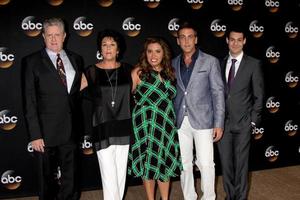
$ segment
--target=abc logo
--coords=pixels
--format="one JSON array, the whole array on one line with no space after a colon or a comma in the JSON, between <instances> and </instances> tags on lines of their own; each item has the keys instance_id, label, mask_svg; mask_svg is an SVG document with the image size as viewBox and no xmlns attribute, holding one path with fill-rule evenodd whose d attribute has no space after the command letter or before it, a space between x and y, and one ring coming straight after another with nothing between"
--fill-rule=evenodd
<instances>
[{"instance_id":1,"label":"abc logo","mask_svg":"<svg viewBox=\"0 0 300 200\"><path fill-rule=\"evenodd\" d=\"M96 55L96 59L99 60L103 60L103 57L99 51L97 51Z\"/></svg>"},{"instance_id":2,"label":"abc logo","mask_svg":"<svg viewBox=\"0 0 300 200\"><path fill-rule=\"evenodd\" d=\"M275 113L279 110L280 104L280 102L274 100L276 99L273 97L269 97L266 103L266 109L267 107L270 113Z\"/></svg>"},{"instance_id":3,"label":"abc logo","mask_svg":"<svg viewBox=\"0 0 300 200\"><path fill-rule=\"evenodd\" d=\"M48 0L48 3L53 6L58 6L62 4L64 0Z\"/></svg>"},{"instance_id":4,"label":"abc logo","mask_svg":"<svg viewBox=\"0 0 300 200\"><path fill-rule=\"evenodd\" d=\"M285 26L285 31L288 35L289 38L296 38L298 33L298 27L294 26L293 22L288 22Z\"/></svg>"},{"instance_id":5,"label":"abc logo","mask_svg":"<svg viewBox=\"0 0 300 200\"><path fill-rule=\"evenodd\" d=\"M278 0L265 0L265 6L268 7L270 12L273 13L277 12L279 8L280 5Z\"/></svg>"},{"instance_id":6,"label":"abc logo","mask_svg":"<svg viewBox=\"0 0 300 200\"><path fill-rule=\"evenodd\" d=\"M75 29L79 36L85 37L89 36L92 32L94 27L92 23L88 23L86 17L82 16L80 17L79 17L74 21L73 25L74 31Z\"/></svg>"},{"instance_id":7,"label":"abc logo","mask_svg":"<svg viewBox=\"0 0 300 200\"><path fill-rule=\"evenodd\" d=\"M262 138L264 132L264 128L259 128L255 127L252 132L252 133L254 137L254 139L258 140L258 139Z\"/></svg>"},{"instance_id":8,"label":"abc logo","mask_svg":"<svg viewBox=\"0 0 300 200\"><path fill-rule=\"evenodd\" d=\"M36 20L34 16L29 16L25 18L24 18L21 25L22 29L25 33L27 36L34 37L38 36L41 32L42 28L42 23L36 22Z\"/></svg>"},{"instance_id":9,"label":"abc logo","mask_svg":"<svg viewBox=\"0 0 300 200\"><path fill-rule=\"evenodd\" d=\"M291 88L293 88L297 86L299 79L299 77L298 76L294 76L293 73L295 72L291 71L287 73L285 77L285 82L289 84L287 85Z\"/></svg>"},{"instance_id":10,"label":"abc logo","mask_svg":"<svg viewBox=\"0 0 300 200\"><path fill-rule=\"evenodd\" d=\"M0 128L6 131L12 130L16 125L18 120L16 116L11 116L9 115L10 111L8 110L2 110L4 111L0 111Z\"/></svg>"},{"instance_id":11,"label":"abc logo","mask_svg":"<svg viewBox=\"0 0 300 200\"><path fill-rule=\"evenodd\" d=\"M229 0L227 1L228 3L232 8L232 10L237 11L241 10L243 4L243 0Z\"/></svg>"},{"instance_id":12,"label":"abc logo","mask_svg":"<svg viewBox=\"0 0 300 200\"><path fill-rule=\"evenodd\" d=\"M0 6L3 6L8 4L9 2L10 4L10 0L0 0Z\"/></svg>"},{"instance_id":13,"label":"abc logo","mask_svg":"<svg viewBox=\"0 0 300 200\"><path fill-rule=\"evenodd\" d=\"M293 125L293 121L291 120L290 120L286 122L284 129L288 134L289 136L293 136L297 133L298 127L298 125L294 124L296 125Z\"/></svg>"},{"instance_id":14,"label":"abc logo","mask_svg":"<svg viewBox=\"0 0 300 200\"><path fill-rule=\"evenodd\" d=\"M27 151L30 153L33 153L34 151L31 143L28 143L27 147Z\"/></svg>"},{"instance_id":15,"label":"abc logo","mask_svg":"<svg viewBox=\"0 0 300 200\"><path fill-rule=\"evenodd\" d=\"M18 188L21 184L22 180L22 177L20 176L16 176L14 171L13 170L9 170L5 172L4 172L1 177L1 182L4 186L6 188L10 190L14 190Z\"/></svg>"},{"instance_id":16,"label":"abc logo","mask_svg":"<svg viewBox=\"0 0 300 200\"><path fill-rule=\"evenodd\" d=\"M151 8L155 8L159 6L160 2L160 0L144 0L144 1L147 6L147 7Z\"/></svg>"},{"instance_id":17,"label":"abc logo","mask_svg":"<svg viewBox=\"0 0 300 200\"><path fill-rule=\"evenodd\" d=\"M61 185L61 179L60 181L61 175L61 171L60 166L57 166L56 172L55 170L53 173L53 179L56 180L57 184L60 185Z\"/></svg>"},{"instance_id":18,"label":"abc logo","mask_svg":"<svg viewBox=\"0 0 300 200\"><path fill-rule=\"evenodd\" d=\"M88 135L87 135L83 137L83 142L81 143L81 147L83 151L84 156L85 155L89 155L93 154L93 145L91 141L91 137Z\"/></svg>"},{"instance_id":19,"label":"abc logo","mask_svg":"<svg viewBox=\"0 0 300 200\"><path fill-rule=\"evenodd\" d=\"M0 47L0 68L7 68L11 67L15 58L13 54L9 53L7 48L3 47Z\"/></svg>"},{"instance_id":20,"label":"abc logo","mask_svg":"<svg viewBox=\"0 0 300 200\"><path fill-rule=\"evenodd\" d=\"M58 180L58 184L61 177L61 171L60 166L57 166L57 169L55 173L54 171L54 179Z\"/></svg>"},{"instance_id":21,"label":"abc logo","mask_svg":"<svg viewBox=\"0 0 300 200\"><path fill-rule=\"evenodd\" d=\"M228 0L228 4L231 5L243 5L243 0Z\"/></svg>"},{"instance_id":22,"label":"abc logo","mask_svg":"<svg viewBox=\"0 0 300 200\"><path fill-rule=\"evenodd\" d=\"M108 7L112 5L113 4L113 0L98 0L98 4L103 7Z\"/></svg>"},{"instance_id":23,"label":"abc logo","mask_svg":"<svg viewBox=\"0 0 300 200\"><path fill-rule=\"evenodd\" d=\"M279 155L279 151L275 149L275 147L273 146L271 146L267 148L265 152L265 157L268 158L269 161L272 162L276 161L277 160Z\"/></svg>"},{"instance_id":24,"label":"abc logo","mask_svg":"<svg viewBox=\"0 0 300 200\"><path fill-rule=\"evenodd\" d=\"M174 18L170 20L168 24L168 29L173 36L176 37L177 37L177 32L179 28L178 22L179 20L178 18Z\"/></svg>"},{"instance_id":25,"label":"abc logo","mask_svg":"<svg viewBox=\"0 0 300 200\"><path fill-rule=\"evenodd\" d=\"M136 18L130 17L126 18L123 22L122 27L125 32L126 30L127 35L131 37L135 37L136 36L140 33L141 29L141 25L137 23L136 24L134 23L135 19Z\"/></svg>"},{"instance_id":26,"label":"abc logo","mask_svg":"<svg viewBox=\"0 0 300 200\"><path fill-rule=\"evenodd\" d=\"M200 9L203 5L204 4L204 0L187 0L187 3L191 4L192 9L196 10Z\"/></svg>"},{"instance_id":27,"label":"abc logo","mask_svg":"<svg viewBox=\"0 0 300 200\"><path fill-rule=\"evenodd\" d=\"M226 27L224 24L223 26L220 19L217 19L213 21L210 26L210 29L216 37L223 37L225 33L226 29Z\"/></svg>"},{"instance_id":28,"label":"abc logo","mask_svg":"<svg viewBox=\"0 0 300 200\"><path fill-rule=\"evenodd\" d=\"M249 31L252 33L253 37L258 38L262 36L264 31L264 27L263 26L259 26L258 23L258 22L259 21L255 20L251 22L249 26Z\"/></svg>"},{"instance_id":29,"label":"abc logo","mask_svg":"<svg viewBox=\"0 0 300 200\"><path fill-rule=\"evenodd\" d=\"M266 57L269 59L270 63L277 63L280 57L280 52L275 50L275 48L276 47L272 46L268 48L266 52Z\"/></svg>"}]
</instances>

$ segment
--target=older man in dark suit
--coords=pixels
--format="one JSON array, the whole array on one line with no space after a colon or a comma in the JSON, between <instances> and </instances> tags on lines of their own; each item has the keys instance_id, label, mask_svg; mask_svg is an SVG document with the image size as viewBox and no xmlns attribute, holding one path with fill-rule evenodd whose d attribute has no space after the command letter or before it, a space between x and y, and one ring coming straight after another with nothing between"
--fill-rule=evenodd
<instances>
[{"instance_id":1,"label":"older man in dark suit","mask_svg":"<svg viewBox=\"0 0 300 200\"><path fill-rule=\"evenodd\" d=\"M247 199L248 183L248 160L252 127L259 124L261 120L261 113L263 106L264 86L262 70L260 61L252 57L248 56L243 52L243 48L246 42L245 34L241 28L237 27L233 27L228 32L226 40L229 48L229 54L224 60L221 65L221 68L224 82L226 86L226 91L225 128L223 136L218 145L222 167L224 188L227 200L243 200Z\"/></svg>"},{"instance_id":2,"label":"older man in dark suit","mask_svg":"<svg viewBox=\"0 0 300 200\"><path fill-rule=\"evenodd\" d=\"M25 116L32 146L39 158L40 170L40 189L39 193L40 199L57 199L62 200L79 199L75 181L76 163L76 150L75 139L78 135L78 128L74 126L78 123L79 94L83 65L83 61L81 57L74 53L63 49L63 45L66 35L63 20L56 18L47 19L43 24L43 36L45 44L45 48L24 58L24 78ZM56 163L60 166L61 176L58 192L54 189L54 181L53 168L57 169Z\"/></svg>"}]
</instances>

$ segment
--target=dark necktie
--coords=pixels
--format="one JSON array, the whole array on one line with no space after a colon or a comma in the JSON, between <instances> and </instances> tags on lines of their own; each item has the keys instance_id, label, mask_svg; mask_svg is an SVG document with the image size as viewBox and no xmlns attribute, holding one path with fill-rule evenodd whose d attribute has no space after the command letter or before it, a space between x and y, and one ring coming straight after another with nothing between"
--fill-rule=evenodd
<instances>
[{"instance_id":1,"label":"dark necktie","mask_svg":"<svg viewBox=\"0 0 300 200\"><path fill-rule=\"evenodd\" d=\"M57 53L57 58L56 62L57 70L62 82L67 89L67 85L66 76L65 69L61 58L59 53L58 55Z\"/></svg>"},{"instance_id":2,"label":"dark necktie","mask_svg":"<svg viewBox=\"0 0 300 200\"><path fill-rule=\"evenodd\" d=\"M229 73L228 78L228 82L227 82L229 90L231 87L234 79L235 73L235 64L237 60L236 59L232 59L231 62L232 62Z\"/></svg>"}]
</instances>

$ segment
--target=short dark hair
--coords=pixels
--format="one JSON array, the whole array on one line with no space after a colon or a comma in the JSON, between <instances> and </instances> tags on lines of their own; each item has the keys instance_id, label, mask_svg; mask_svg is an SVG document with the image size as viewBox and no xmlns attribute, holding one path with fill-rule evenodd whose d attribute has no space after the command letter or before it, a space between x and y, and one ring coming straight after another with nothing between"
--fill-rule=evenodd
<instances>
[{"instance_id":1,"label":"short dark hair","mask_svg":"<svg viewBox=\"0 0 300 200\"><path fill-rule=\"evenodd\" d=\"M244 38L246 38L246 33L245 28L241 25L230 25L227 27L226 36L228 39L231 32L233 32L242 33Z\"/></svg>"},{"instance_id":2,"label":"short dark hair","mask_svg":"<svg viewBox=\"0 0 300 200\"><path fill-rule=\"evenodd\" d=\"M98 34L97 41L97 48L100 54L101 52L101 46L102 40L106 37L112 38L115 42L116 42L119 53L117 59L118 60L120 60L123 56L124 53L126 49L126 45L123 35L118 32L114 30L110 29L106 29L102 31L101 30Z\"/></svg>"},{"instance_id":3,"label":"short dark hair","mask_svg":"<svg viewBox=\"0 0 300 200\"><path fill-rule=\"evenodd\" d=\"M197 36L197 29L195 25L189 21L179 21L179 27L177 31L177 35L180 31L181 30L186 28L189 29L193 29Z\"/></svg>"}]
</instances>

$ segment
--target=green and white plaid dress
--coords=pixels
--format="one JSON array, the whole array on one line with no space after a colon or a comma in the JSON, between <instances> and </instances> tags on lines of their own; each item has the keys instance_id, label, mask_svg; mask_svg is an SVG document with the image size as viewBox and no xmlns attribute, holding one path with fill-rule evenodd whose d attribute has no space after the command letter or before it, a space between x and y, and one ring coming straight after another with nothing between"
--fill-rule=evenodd
<instances>
[{"instance_id":1,"label":"green and white plaid dress","mask_svg":"<svg viewBox=\"0 0 300 200\"><path fill-rule=\"evenodd\" d=\"M147 79L145 77L137 87L135 96L136 100L136 104L133 110L133 124L134 136L129 155L128 173L136 177L140 177L145 180L155 179L153 180L168 181L172 177L179 176L182 166L177 131L175 124L175 114L172 100L176 94L176 90L169 80L160 81L157 71L152 71Z\"/></svg>"}]
</instances>

